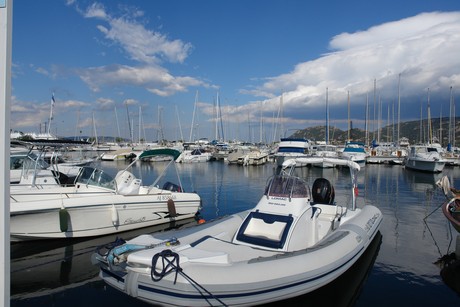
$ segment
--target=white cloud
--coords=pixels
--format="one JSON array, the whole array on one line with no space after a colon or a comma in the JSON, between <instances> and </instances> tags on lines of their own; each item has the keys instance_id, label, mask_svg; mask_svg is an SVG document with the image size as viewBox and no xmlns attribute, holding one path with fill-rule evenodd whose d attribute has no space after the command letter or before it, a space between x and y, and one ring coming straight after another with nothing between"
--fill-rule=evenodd
<instances>
[{"instance_id":1,"label":"white cloud","mask_svg":"<svg viewBox=\"0 0 460 307\"><path fill-rule=\"evenodd\" d=\"M84 12L84 17L89 18L97 18L101 19L106 20L108 17L105 11L105 9L103 5L99 3L93 3L92 5L87 8L86 12Z\"/></svg>"},{"instance_id":2,"label":"white cloud","mask_svg":"<svg viewBox=\"0 0 460 307\"><path fill-rule=\"evenodd\" d=\"M94 3L84 12L84 17L89 18L96 18L107 22L107 25L98 25L97 28L104 34L106 39L114 42L120 45L125 51L131 59L143 63L158 63L164 60L174 63L183 63L188 56L192 49L192 45L177 39L170 39L162 33L147 29L143 24L137 22L135 18L143 15L142 11L136 10L129 12L130 16L115 17L108 14L102 4Z\"/></svg>"},{"instance_id":3,"label":"white cloud","mask_svg":"<svg viewBox=\"0 0 460 307\"><path fill-rule=\"evenodd\" d=\"M143 12L137 9L131 9L125 8L122 17L115 17L108 13L102 4L94 3L82 13L84 17L98 19L107 23L97 25L97 29L104 35L105 39L118 45L125 51L129 59L139 63L139 65L115 64L77 70L77 75L94 91L100 91L104 86L119 87L128 86L141 87L154 94L161 96L169 96L179 92L185 92L191 86L199 86L210 87L211 85L189 76L173 76L161 63L165 61L172 63L183 63L191 52L193 46L178 39L171 39L159 32L148 29L135 19L144 16Z\"/></svg>"},{"instance_id":4,"label":"white cloud","mask_svg":"<svg viewBox=\"0 0 460 307\"><path fill-rule=\"evenodd\" d=\"M110 65L112 66L91 67L93 68L83 69L79 71L80 78L94 91L99 91L104 86L132 86L143 87L149 91L160 96L168 96L178 92L185 92L189 86L208 85L192 77L175 77L162 67L154 65L135 67L124 65Z\"/></svg>"},{"instance_id":5,"label":"white cloud","mask_svg":"<svg viewBox=\"0 0 460 307\"><path fill-rule=\"evenodd\" d=\"M364 96L373 91L373 83L376 78L379 93L382 97L394 99L397 95L398 74L401 74L403 89L400 94L406 98L425 95L426 88L430 88L432 95L437 91L448 91L449 87L460 87L460 61L458 56L460 48L460 12L436 12L420 14L416 16L372 27L367 30L354 33L342 33L332 38L330 45L335 51L325 54L318 59L297 64L291 72L269 78L260 86L250 92L271 97L266 100L267 110L274 111L279 104L279 94L284 91L284 103L285 113L306 106L314 107L324 105L326 88L329 88L329 99L331 106L335 104L346 104L348 90L354 100L359 96L359 104L365 104Z\"/></svg>"},{"instance_id":6,"label":"white cloud","mask_svg":"<svg viewBox=\"0 0 460 307\"><path fill-rule=\"evenodd\" d=\"M137 105L138 103L138 101L134 99L125 99L123 103L127 105Z\"/></svg>"}]
</instances>

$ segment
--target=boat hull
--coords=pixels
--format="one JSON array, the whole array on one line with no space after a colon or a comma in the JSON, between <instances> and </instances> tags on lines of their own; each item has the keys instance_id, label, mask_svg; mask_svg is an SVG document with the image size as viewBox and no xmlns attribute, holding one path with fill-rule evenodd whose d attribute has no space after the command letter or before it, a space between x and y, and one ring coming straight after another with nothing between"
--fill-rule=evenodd
<instances>
[{"instance_id":1,"label":"boat hull","mask_svg":"<svg viewBox=\"0 0 460 307\"><path fill-rule=\"evenodd\" d=\"M405 168L406 168L419 171L437 173L442 172L445 166L445 162L443 161L424 160L420 159L407 159L405 162Z\"/></svg>"},{"instance_id":2,"label":"boat hull","mask_svg":"<svg viewBox=\"0 0 460 307\"><path fill-rule=\"evenodd\" d=\"M181 263L182 272L189 278L180 275L170 274L165 276L159 282L152 281L149 268L129 268L127 272L118 272L105 267L101 267L100 276L105 282L119 290L148 303L165 306L206 306L210 305L253 306L286 299L308 293L325 285L336 279L353 265L365 251L377 233L383 216L377 208L368 205L362 209L357 209L358 214L354 215L337 230L316 245L305 249L291 252L271 252L261 253L259 249L256 254L251 246L237 245L225 240L225 236L220 235L222 230L231 228L231 223L237 223L229 219L204 229L201 234L206 236L191 244L195 248L213 248L217 256L208 255L207 260L200 263L200 260L188 261ZM188 238L178 232L177 237L183 246L181 254L186 255ZM233 250L228 260L220 253ZM200 231L193 233L192 241L200 237ZM197 291L197 285L207 290ZM254 253L254 257L248 256ZM194 280L196 284L189 282Z\"/></svg>"},{"instance_id":3,"label":"boat hull","mask_svg":"<svg viewBox=\"0 0 460 307\"><path fill-rule=\"evenodd\" d=\"M10 223L11 241L20 241L41 239L74 238L89 237L117 233L193 217L198 211L200 207L200 197L194 193L173 193L161 195L116 195L96 196L50 199L45 195L45 199L25 202L11 202ZM172 212L167 202L170 197L174 202L174 212Z\"/></svg>"},{"instance_id":4,"label":"boat hull","mask_svg":"<svg viewBox=\"0 0 460 307\"><path fill-rule=\"evenodd\" d=\"M447 201L443 204L442 209L443 213L459 234L460 232L460 199L458 199L454 198Z\"/></svg>"}]
</instances>

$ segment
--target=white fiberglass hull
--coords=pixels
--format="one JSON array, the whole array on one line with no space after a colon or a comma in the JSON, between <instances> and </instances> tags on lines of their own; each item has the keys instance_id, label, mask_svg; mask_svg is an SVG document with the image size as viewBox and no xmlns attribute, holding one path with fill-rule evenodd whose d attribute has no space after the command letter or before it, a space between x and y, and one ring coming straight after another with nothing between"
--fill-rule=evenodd
<instances>
[{"instance_id":1,"label":"white fiberglass hull","mask_svg":"<svg viewBox=\"0 0 460 307\"><path fill-rule=\"evenodd\" d=\"M365 251L378 231L382 216L377 207L367 206L352 212L349 211L338 229L312 247L292 252L266 251L232 243L234 231L244 218L244 214L238 214L220 221L177 232L161 234L157 236L141 236L129 242L142 245L156 244L167 239L167 235L174 235L181 243L171 249L179 254L182 272L191 278L187 280L182 275L168 274L159 281L152 281L151 271L148 265L157 253L167 248L163 245L130 255L128 261L131 265L126 272L118 272L102 266L100 275L108 284L130 295L148 303L165 306L207 306L224 304L230 306L250 306L263 304L305 294L323 286L337 278L353 265ZM207 290L197 289L197 284ZM191 279L197 283L192 285Z\"/></svg>"},{"instance_id":2,"label":"white fiberglass hull","mask_svg":"<svg viewBox=\"0 0 460 307\"><path fill-rule=\"evenodd\" d=\"M42 200L37 193L35 200L21 201L11 201L10 218L11 241L19 241L39 239L74 238L97 236L121 232L160 224L192 217L198 212L200 205L200 197L194 193L167 193L156 195L149 194L143 195L119 195L111 194L99 195L75 196L63 194L58 198L44 194ZM166 202L171 198L174 202L174 215ZM23 195L17 195L17 198L26 197Z\"/></svg>"},{"instance_id":3,"label":"white fiberglass hull","mask_svg":"<svg viewBox=\"0 0 460 307\"><path fill-rule=\"evenodd\" d=\"M437 173L442 172L445 166L445 161L441 160L430 160L422 159L408 158L405 162L405 166L406 168L425 172L430 172Z\"/></svg>"}]
</instances>

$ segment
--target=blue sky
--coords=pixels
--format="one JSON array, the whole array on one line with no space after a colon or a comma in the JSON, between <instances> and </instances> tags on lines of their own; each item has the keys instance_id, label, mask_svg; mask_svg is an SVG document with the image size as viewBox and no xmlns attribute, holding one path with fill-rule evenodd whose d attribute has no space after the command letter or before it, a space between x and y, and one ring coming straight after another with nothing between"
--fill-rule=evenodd
<instances>
[{"instance_id":1,"label":"blue sky","mask_svg":"<svg viewBox=\"0 0 460 307\"><path fill-rule=\"evenodd\" d=\"M417 120L427 116L428 99L432 117L449 116L450 87L456 99L460 81L460 2L452 0L364 1L223 0L105 1L56 0L52 1L15 0L13 7L13 60L11 129L37 133L49 121L51 96L54 92L55 101L51 131L61 136L86 135L108 135L126 137L142 138L151 141L156 140L160 131L166 139L220 138L270 142L297 129L325 124L325 108L327 91L331 125L346 129L348 125L348 96L354 127L365 129L366 105L369 106L370 129L393 122L397 117L398 85L400 83L401 120ZM220 106L220 116L215 116L217 100Z\"/></svg>"}]
</instances>

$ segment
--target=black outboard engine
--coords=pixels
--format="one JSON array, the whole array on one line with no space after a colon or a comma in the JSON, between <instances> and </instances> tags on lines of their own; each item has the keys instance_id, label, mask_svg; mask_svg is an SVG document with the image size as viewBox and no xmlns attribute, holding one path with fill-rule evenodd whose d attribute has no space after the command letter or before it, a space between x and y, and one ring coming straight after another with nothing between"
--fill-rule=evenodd
<instances>
[{"instance_id":1,"label":"black outboard engine","mask_svg":"<svg viewBox=\"0 0 460 307\"><path fill-rule=\"evenodd\" d=\"M317 178L314 182L312 188L312 194L313 200L315 203L328 204L333 204L335 196L334 188L333 187L331 183L327 179L323 178Z\"/></svg>"},{"instance_id":2,"label":"black outboard engine","mask_svg":"<svg viewBox=\"0 0 460 307\"><path fill-rule=\"evenodd\" d=\"M163 190L168 190L174 192L181 192L181 189L179 185L172 183L168 181L169 182L166 182L163 186Z\"/></svg>"}]
</instances>

